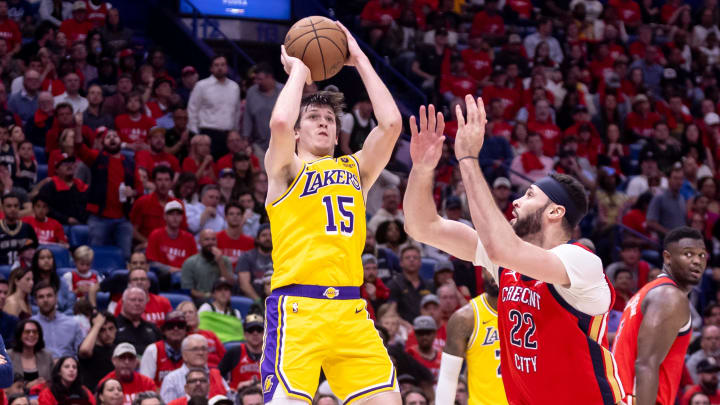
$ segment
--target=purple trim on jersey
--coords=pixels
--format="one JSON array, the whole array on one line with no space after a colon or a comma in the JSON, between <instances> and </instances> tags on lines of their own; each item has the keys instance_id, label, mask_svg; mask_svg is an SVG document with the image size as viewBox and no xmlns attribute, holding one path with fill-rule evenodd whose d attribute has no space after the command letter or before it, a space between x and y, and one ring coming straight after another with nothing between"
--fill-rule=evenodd
<instances>
[{"instance_id":1,"label":"purple trim on jersey","mask_svg":"<svg viewBox=\"0 0 720 405\"><path fill-rule=\"evenodd\" d=\"M395 369L393 365L392 370L392 374L390 382L388 384L384 384L380 386L370 388L362 391L358 393L352 395L345 399L344 404L348 404L356 398L376 391L393 387L395 382Z\"/></svg>"},{"instance_id":2,"label":"purple trim on jersey","mask_svg":"<svg viewBox=\"0 0 720 405\"><path fill-rule=\"evenodd\" d=\"M611 405L615 404L612 389L607 379L602 351L601 347L599 343L590 338L589 334L591 322L593 317L578 310L573 307L560 295L552 284L547 285L552 297L566 310L578 320L578 326L586 336L588 347L588 351L593 365L593 369L604 404Z\"/></svg>"},{"instance_id":3,"label":"purple trim on jersey","mask_svg":"<svg viewBox=\"0 0 720 405\"><path fill-rule=\"evenodd\" d=\"M312 285L293 284L274 289L271 294L271 296L288 296L303 297L317 299L333 299L340 300L361 299L360 287L335 287Z\"/></svg>"},{"instance_id":4,"label":"purple trim on jersey","mask_svg":"<svg viewBox=\"0 0 720 405\"><path fill-rule=\"evenodd\" d=\"M261 363L261 388L263 389L264 403L270 403L278 384L278 380L275 374L275 367L277 350L276 349L277 344L279 319L278 306L279 297L271 296L266 299L266 312L265 317L266 323L264 341L264 351Z\"/></svg>"}]
</instances>

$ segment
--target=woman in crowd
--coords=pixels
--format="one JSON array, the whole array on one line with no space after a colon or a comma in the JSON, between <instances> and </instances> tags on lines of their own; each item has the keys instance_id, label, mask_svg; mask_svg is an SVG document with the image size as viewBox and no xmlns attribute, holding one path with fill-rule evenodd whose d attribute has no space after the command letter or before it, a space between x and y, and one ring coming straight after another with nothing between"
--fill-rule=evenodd
<instances>
[{"instance_id":1,"label":"woman in crowd","mask_svg":"<svg viewBox=\"0 0 720 405\"><path fill-rule=\"evenodd\" d=\"M53 364L53 360L51 355L45 348L42 326L36 321L29 318L18 323L15 332L14 343L14 347L8 351L13 367L14 374L22 374L25 382L25 388L29 390L35 387L50 381Z\"/></svg>"},{"instance_id":2,"label":"woman in crowd","mask_svg":"<svg viewBox=\"0 0 720 405\"><path fill-rule=\"evenodd\" d=\"M404 346L411 328L399 315L397 311L397 304L393 302L389 302L380 306L377 311L377 320L378 324L387 330L389 336L388 345L399 344Z\"/></svg>"},{"instance_id":3,"label":"woman in crowd","mask_svg":"<svg viewBox=\"0 0 720 405\"><path fill-rule=\"evenodd\" d=\"M182 201L185 206L196 203L199 200L196 192L197 186L197 179L194 173L188 172L182 172L178 177L173 190L173 195Z\"/></svg>"},{"instance_id":4,"label":"woman in crowd","mask_svg":"<svg viewBox=\"0 0 720 405\"><path fill-rule=\"evenodd\" d=\"M124 399L122 386L118 380L112 378L106 380L98 387L96 397L96 405L119 405L123 404Z\"/></svg>"},{"instance_id":5,"label":"woman in crowd","mask_svg":"<svg viewBox=\"0 0 720 405\"><path fill-rule=\"evenodd\" d=\"M21 319L28 319L32 314L30 303L30 298L34 282L34 278L31 269L23 268L19 267L11 272L9 279L9 295L6 300L5 306L3 307L3 311L8 314L15 316Z\"/></svg>"},{"instance_id":6,"label":"woman in crowd","mask_svg":"<svg viewBox=\"0 0 720 405\"><path fill-rule=\"evenodd\" d=\"M71 403L78 405L96 405L95 398L89 390L83 386L78 376L78 364L74 357L64 356L58 360L53 368L51 380L47 388L40 392L38 399L38 405L61 405Z\"/></svg>"},{"instance_id":7,"label":"woman in crowd","mask_svg":"<svg viewBox=\"0 0 720 405\"><path fill-rule=\"evenodd\" d=\"M182 163L182 170L193 173L196 175L198 185L203 186L209 184L213 184L217 182L211 153L211 140L208 135L199 134L191 138L190 145L190 149L189 154Z\"/></svg>"},{"instance_id":8,"label":"woman in crowd","mask_svg":"<svg viewBox=\"0 0 720 405\"><path fill-rule=\"evenodd\" d=\"M32 271L35 284L41 281L47 281L57 290L57 311L71 313L76 300L76 298L65 281L59 277L57 273L56 262L53 253L49 249L43 248L36 251L32 260Z\"/></svg>"}]
</instances>

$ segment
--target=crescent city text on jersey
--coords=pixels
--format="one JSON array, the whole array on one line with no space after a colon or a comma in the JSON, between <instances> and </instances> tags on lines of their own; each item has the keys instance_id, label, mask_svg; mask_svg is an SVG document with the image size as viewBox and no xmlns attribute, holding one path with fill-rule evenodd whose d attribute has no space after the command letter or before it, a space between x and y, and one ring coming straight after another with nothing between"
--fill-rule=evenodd
<instances>
[{"instance_id":1,"label":"crescent city text on jersey","mask_svg":"<svg viewBox=\"0 0 720 405\"><path fill-rule=\"evenodd\" d=\"M349 185L357 190L361 189L360 181L355 174L349 171L341 169L334 169L320 172L316 171L307 171L304 175L306 176L305 187L302 193L299 197L301 198L306 196L315 194L321 188L332 185Z\"/></svg>"},{"instance_id":2,"label":"crescent city text on jersey","mask_svg":"<svg viewBox=\"0 0 720 405\"><path fill-rule=\"evenodd\" d=\"M502 301L520 302L540 310L540 299L541 297L539 293L529 288L521 286L507 286L502 288Z\"/></svg>"}]
</instances>

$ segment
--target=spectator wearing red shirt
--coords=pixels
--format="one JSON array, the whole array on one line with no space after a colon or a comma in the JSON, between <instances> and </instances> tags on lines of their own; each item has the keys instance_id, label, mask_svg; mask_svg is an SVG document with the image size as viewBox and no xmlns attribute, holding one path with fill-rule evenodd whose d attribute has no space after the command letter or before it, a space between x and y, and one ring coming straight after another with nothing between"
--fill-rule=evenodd
<instances>
[{"instance_id":1,"label":"spectator wearing red shirt","mask_svg":"<svg viewBox=\"0 0 720 405\"><path fill-rule=\"evenodd\" d=\"M720 372L720 365L717 364L717 360L713 357L709 357L706 359L702 360L698 363L696 368L698 377L698 384L691 387L684 392L682 399L682 405L691 405L690 400L695 393L702 392L710 399L709 405L716 405L720 404L720 390L718 390L718 372Z\"/></svg>"},{"instance_id":2,"label":"spectator wearing red shirt","mask_svg":"<svg viewBox=\"0 0 720 405\"><path fill-rule=\"evenodd\" d=\"M637 139L650 139L654 132L654 127L656 123L662 120L659 114L650 110L650 104L647 96L643 94L638 94L633 99L632 107L633 111L628 114L626 118L624 128L629 132Z\"/></svg>"},{"instance_id":3,"label":"spectator wearing red shirt","mask_svg":"<svg viewBox=\"0 0 720 405\"><path fill-rule=\"evenodd\" d=\"M189 333L199 334L205 337L208 345L208 367L213 368L217 368L221 360L226 355L226 350L222 343L215 333L210 330L198 329L199 323L199 319L197 309L192 301L184 301L177 305L176 310L183 312L189 329Z\"/></svg>"},{"instance_id":4,"label":"spectator wearing red shirt","mask_svg":"<svg viewBox=\"0 0 720 405\"><path fill-rule=\"evenodd\" d=\"M540 99L535 102L535 119L529 122L527 126L529 132L539 134L543 140L543 153L545 156L554 157L557 153L558 146L561 140L561 131L559 127L552 122L552 119L550 103L544 99Z\"/></svg>"},{"instance_id":5,"label":"spectator wearing red shirt","mask_svg":"<svg viewBox=\"0 0 720 405\"><path fill-rule=\"evenodd\" d=\"M112 130L105 132L102 141L102 150L90 149L82 143L82 135L77 131L75 135L75 147L78 157L90 168L92 180L88 193L87 211L91 214L88 220L91 245L115 245L121 248L126 259L130 256L133 232L132 224L125 218L125 212L130 210L132 200L136 193L132 186L135 180L135 168L133 162L123 156L121 152L121 141L116 131Z\"/></svg>"},{"instance_id":6,"label":"spectator wearing red shirt","mask_svg":"<svg viewBox=\"0 0 720 405\"><path fill-rule=\"evenodd\" d=\"M187 258L197 253L197 246L194 237L187 231L180 228L184 217L184 209L182 203L176 200L172 200L166 204L164 210L165 226L154 230L148 238L147 247L147 256L152 266L158 270L160 278L169 278L171 274L180 272L182 265Z\"/></svg>"},{"instance_id":7,"label":"spectator wearing red shirt","mask_svg":"<svg viewBox=\"0 0 720 405\"><path fill-rule=\"evenodd\" d=\"M243 226L247 220L253 213L251 209L244 210L238 202L231 201L225 205L224 212L227 228L221 231L217 235L217 240L218 248L222 251L223 255L229 258L233 268L234 268L241 254L254 248L254 239L243 233Z\"/></svg>"},{"instance_id":8,"label":"spectator wearing red shirt","mask_svg":"<svg viewBox=\"0 0 720 405\"><path fill-rule=\"evenodd\" d=\"M486 38L492 43L497 43L502 39L504 39L505 31L505 27L503 19L498 10L498 4L497 0L487 0L485 4L484 10L477 13L473 19L471 30L471 35L477 35L479 34Z\"/></svg>"},{"instance_id":9,"label":"spectator wearing red shirt","mask_svg":"<svg viewBox=\"0 0 720 405\"><path fill-rule=\"evenodd\" d=\"M92 24L93 28L98 28L104 26L107 18L108 13L112 6L110 3L105 2L101 0L85 0L87 9L87 20Z\"/></svg>"},{"instance_id":10,"label":"spectator wearing red shirt","mask_svg":"<svg viewBox=\"0 0 720 405\"><path fill-rule=\"evenodd\" d=\"M635 0L610 0L609 5L615 9L620 20L628 27L633 29L639 26L642 22L642 15L640 7Z\"/></svg>"},{"instance_id":11,"label":"spectator wearing red shirt","mask_svg":"<svg viewBox=\"0 0 720 405\"><path fill-rule=\"evenodd\" d=\"M495 68L492 75L492 84L483 88L483 98L489 100L498 99L501 101L503 108L503 118L507 120L513 120L517 111L520 106L520 101L521 95L514 89L508 87L508 76L505 67L497 65Z\"/></svg>"},{"instance_id":12,"label":"spectator wearing red shirt","mask_svg":"<svg viewBox=\"0 0 720 405\"><path fill-rule=\"evenodd\" d=\"M38 194L33 199L33 211L34 215L22 218L22 221L32 226L38 238L38 244L58 244L68 248L69 244L62 225L56 220L48 217L49 207L46 195Z\"/></svg>"},{"instance_id":13,"label":"spectator wearing red shirt","mask_svg":"<svg viewBox=\"0 0 720 405\"><path fill-rule=\"evenodd\" d=\"M72 18L63 21L60 27L59 31L65 34L67 38L67 46L68 48L77 41L84 41L88 33L93 27L92 23L87 20L87 6L84 0L77 0L73 3L72 10Z\"/></svg>"},{"instance_id":14,"label":"spectator wearing red shirt","mask_svg":"<svg viewBox=\"0 0 720 405\"><path fill-rule=\"evenodd\" d=\"M132 222L134 230L134 237L144 248L147 243L147 239L152 232L157 229L165 226L164 211L166 204L170 201L180 201L170 195L173 179L173 173L171 169L165 166L159 166L152 171L152 179L155 189L153 193L145 195L137 199L133 205L130 215L130 221ZM185 223L184 216L182 222Z\"/></svg>"},{"instance_id":15,"label":"spectator wearing red shirt","mask_svg":"<svg viewBox=\"0 0 720 405\"><path fill-rule=\"evenodd\" d=\"M185 159L182 164L182 170L185 172L190 172L195 174L198 181L198 185L202 186L216 183L216 178L212 155L210 154L211 141L210 136L199 134L191 138L189 155Z\"/></svg>"},{"instance_id":16,"label":"spectator wearing red shirt","mask_svg":"<svg viewBox=\"0 0 720 405\"><path fill-rule=\"evenodd\" d=\"M439 89L440 93L444 96L445 100L449 103L458 98L462 99L465 95L470 94L474 95L477 91L477 85L475 80L471 77L467 73L463 59L457 58L451 62L451 73L442 73Z\"/></svg>"},{"instance_id":17,"label":"spectator wearing red shirt","mask_svg":"<svg viewBox=\"0 0 720 405\"><path fill-rule=\"evenodd\" d=\"M123 148L134 150L147 149L146 139L150 129L157 125L154 119L143 114L142 101L142 97L140 93L132 92L126 97L126 109L127 113L117 116L115 120L115 127L123 143Z\"/></svg>"},{"instance_id":18,"label":"spectator wearing red shirt","mask_svg":"<svg viewBox=\"0 0 720 405\"><path fill-rule=\"evenodd\" d=\"M236 154L240 154L247 157L246 159L250 159L252 166L251 170L259 170L260 168L258 157L252 153L252 149L248 140L248 139L240 135L238 131L232 131L228 132L227 141L227 146L229 153L221 157L215 164L215 170L217 175L223 168L233 168Z\"/></svg>"},{"instance_id":19,"label":"spectator wearing red shirt","mask_svg":"<svg viewBox=\"0 0 720 405\"><path fill-rule=\"evenodd\" d=\"M128 276L128 287L137 287L142 289L149 298L142 313L141 317L144 321L152 323L161 328L163 324L167 314L173 310L168 298L148 292L150 291L151 283L148 274L147 260L145 256L142 252L135 252L131 258L131 263L137 263L136 267L130 269ZM123 308L123 300L119 299L115 305L113 311L115 316L119 316Z\"/></svg>"},{"instance_id":20,"label":"spectator wearing red shirt","mask_svg":"<svg viewBox=\"0 0 720 405\"><path fill-rule=\"evenodd\" d=\"M422 315L415 318L413 322L413 328L418 344L407 348L406 352L428 369L433 375L434 379L434 383L437 383L441 361L441 352L434 347L434 342L437 331L437 325L433 317L426 315Z\"/></svg>"},{"instance_id":21,"label":"spectator wearing red shirt","mask_svg":"<svg viewBox=\"0 0 720 405\"><path fill-rule=\"evenodd\" d=\"M375 320L375 311L384 303L389 299L390 293L389 289L378 276L378 271L377 258L372 254L367 253L362 255L362 260L364 272L364 283L361 287L361 296L368 304L366 308L371 319Z\"/></svg>"},{"instance_id":22,"label":"spectator wearing red shirt","mask_svg":"<svg viewBox=\"0 0 720 405\"><path fill-rule=\"evenodd\" d=\"M150 129L148 136L149 150L138 150L135 155L136 163L138 170L143 170L147 174L153 173L154 169L160 166L164 166L170 168L175 173L180 173L181 169L178 159L173 155L165 151L165 136L166 132L165 128L155 126Z\"/></svg>"},{"instance_id":23,"label":"spectator wearing red shirt","mask_svg":"<svg viewBox=\"0 0 720 405\"><path fill-rule=\"evenodd\" d=\"M8 13L8 1L0 1L0 38L4 39L7 45L7 54L14 54L20 50L22 39L20 30L16 22L9 18Z\"/></svg>"},{"instance_id":24,"label":"spectator wearing red shirt","mask_svg":"<svg viewBox=\"0 0 720 405\"><path fill-rule=\"evenodd\" d=\"M154 119L157 119L169 113L170 99L173 93L173 82L167 78L162 77L156 79L153 83L152 94L152 98L146 105L150 113L149 115Z\"/></svg>"},{"instance_id":25,"label":"spectator wearing red shirt","mask_svg":"<svg viewBox=\"0 0 720 405\"><path fill-rule=\"evenodd\" d=\"M487 80L492 72L492 63L493 59L488 42L484 40L483 36L480 34L471 34L469 41L470 47L462 51L461 52L461 56L465 63L465 66L470 76L480 83L485 84L483 82Z\"/></svg>"},{"instance_id":26,"label":"spectator wearing red shirt","mask_svg":"<svg viewBox=\"0 0 720 405\"><path fill-rule=\"evenodd\" d=\"M647 218L646 220L647 209L652 198L653 194L649 192L645 192L640 195L628 213L623 216L622 221L623 225L640 233L647 237L651 236L647 226Z\"/></svg>"},{"instance_id":27,"label":"spectator wearing red shirt","mask_svg":"<svg viewBox=\"0 0 720 405\"><path fill-rule=\"evenodd\" d=\"M55 116L52 126L47 132L45 138L45 147L46 153L50 154L54 151L59 149L59 139L61 135L66 129L70 129L81 134L81 141L90 148L93 144L96 136L94 131L89 127L83 124L82 119L74 115L72 106L68 103L60 103L55 106L54 114Z\"/></svg>"},{"instance_id":28,"label":"spectator wearing red shirt","mask_svg":"<svg viewBox=\"0 0 720 405\"><path fill-rule=\"evenodd\" d=\"M387 31L393 22L401 16L401 10L398 4L393 0L370 0L365 5L360 15L361 22L361 26L368 30L370 38L370 44L374 47Z\"/></svg>"},{"instance_id":29,"label":"spectator wearing red shirt","mask_svg":"<svg viewBox=\"0 0 720 405\"><path fill-rule=\"evenodd\" d=\"M113 352L112 362L114 366L114 370L104 377L98 384L99 385L108 379L116 379L121 383L124 397L123 405L130 405L138 394L147 391L156 391L157 387L155 383L152 379L137 372L138 362L137 353L134 346L129 343L124 342L117 345Z\"/></svg>"}]
</instances>

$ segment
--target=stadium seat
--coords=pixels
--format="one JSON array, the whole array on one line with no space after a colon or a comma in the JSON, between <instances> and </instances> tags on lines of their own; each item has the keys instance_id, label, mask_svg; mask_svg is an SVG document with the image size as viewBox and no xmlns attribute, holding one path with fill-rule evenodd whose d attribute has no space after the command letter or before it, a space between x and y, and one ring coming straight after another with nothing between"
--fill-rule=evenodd
<instances>
[{"instance_id":1,"label":"stadium seat","mask_svg":"<svg viewBox=\"0 0 720 405\"><path fill-rule=\"evenodd\" d=\"M115 246L92 246L94 253L94 257L92 265L92 268L102 274L108 274L115 270L125 268L126 265L123 256L122 250Z\"/></svg>"},{"instance_id":2,"label":"stadium seat","mask_svg":"<svg viewBox=\"0 0 720 405\"><path fill-rule=\"evenodd\" d=\"M38 165L45 164L47 164L47 160L45 150L43 146L33 146L33 149L34 155Z\"/></svg>"},{"instance_id":3,"label":"stadium seat","mask_svg":"<svg viewBox=\"0 0 720 405\"><path fill-rule=\"evenodd\" d=\"M0 275L1 275L7 280L9 280L9 276L11 272L11 266L7 265L2 265L4 266L0 266Z\"/></svg>"},{"instance_id":4,"label":"stadium seat","mask_svg":"<svg viewBox=\"0 0 720 405\"><path fill-rule=\"evenodd\" d=\"M422 262L420 270L420 275L422 279L427 280L432 280L433 278L435 266L437 264L437 260L432 258L422 258Z\"/></svg>"},{"instance_id":5,"label":"stadium seat","mask_svg":"<svg viewBox=\"0 0 720 405\"><path fill-rule=\"evenodd\" d=\"M48 176L48 168L47 164L38 164L37 169L37 180L38 182L44 179Z\"/></svg>"},{"instance_id":6,"label":"stadium seat","mask_svg":"<svg viewBox=\"0 0 720 405\"><path fill-rule=\"evenodd\" d=\"M223 344L227 352L228 351L232 348L240 345L244 342L238 341L231 341Z\"/></svg>"},{"instance_id":7,"label":"stadium seat","mask_svg":"<svg viewBox=\"0 0 720 405\"><path fill-rule=\"evenodd\" d=\"M97 301L97 309L100 311L106 310L109 304L110 300L110 293L108 292L98 292L96 297Z\"/></svg>"},{"instance_id":8,"label":"stadium seat","mask_svg":"<svg viewBox=\"0 0 720 405\"><path fill-rule=\"evenodd\" d=\"M232 296L231 299L231 305L233 309L239 310L244 318L248 313L250 308L253 303L252 299L242 296Z\"/></svg>"},{"instance_id":9,"label":"stadium seat","mask_svg":"<svg viewBox=\"0 0 720 405\"><path fill-rule=\"evenodd\" d=\"M83 245L89 245L89 227L86 225L74 225L69 227L69 235L68 235L70 246L74 248Z\"/></svg>"},{"instance_id":10,"label":"stadium seat","mask_svg":"<svg viewBox=\"0 0 720 405\"><path fill-rule=\"evenodd\" d=\"M48 245L40 245L38 249L49 249L53 253L56 265L56 268L68 268L73 267L73 263L70 256L70 253L67 248L59 245L50 244Z\"/></svg>"},{"instance_id":11,"label":"stadium seat","mask_svg":"<svg viewBox=\"0 0 720 405\"><path fill-rule=\"evenodd\" d=\"M173 309L175 309L181 302L186 301L192 301L192 299L189 295L174 293L161 293L160 295L168 299Z\"/></svg>"}]
</instances>

